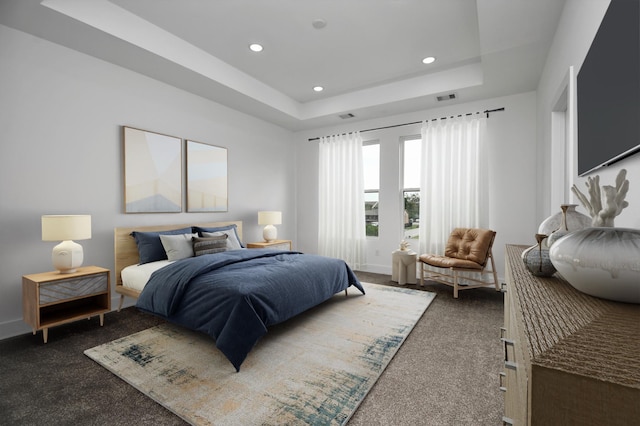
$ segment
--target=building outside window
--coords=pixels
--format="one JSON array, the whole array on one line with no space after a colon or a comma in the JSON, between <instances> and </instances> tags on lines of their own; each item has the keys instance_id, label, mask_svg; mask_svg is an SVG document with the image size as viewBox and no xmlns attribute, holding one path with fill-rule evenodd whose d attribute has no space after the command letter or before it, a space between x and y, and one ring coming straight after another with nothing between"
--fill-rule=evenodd
<instances>
[{"instance_id":1,"label":"building outside window","mask_svg":"<svg viewBox=\"0 0 640 426\"><path fill-rule=\"evenodd\" d=\"M380 180L380 143L376 141L374 142L365 142L363 145L363 160L365 197L365 209L366 237L377 237L379 234L379 220L378 211Z\"/></svg>"},{"instance_id":2,"label":"building outside window","mask_svg":"<svg viewBox=\"0 0 640 426\"><path fill-rule=\"evenodd\" d=\"M410 241L412 246L418 247L419 229L420 185L421 142L421 138L413 136L401 140L403 153L402 157L403 161L402 167L403 173L402 192L402 196L404 204L403 217L403 226L404 228L403 239Z\"/></svg>"}]
</instances>

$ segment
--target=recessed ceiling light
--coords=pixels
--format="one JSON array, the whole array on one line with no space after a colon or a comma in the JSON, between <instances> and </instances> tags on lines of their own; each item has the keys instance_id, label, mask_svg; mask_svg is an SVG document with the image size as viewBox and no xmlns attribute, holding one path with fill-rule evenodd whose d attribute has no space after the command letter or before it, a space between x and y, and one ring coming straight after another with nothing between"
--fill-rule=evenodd
<instances>
[{"instance_id":1,"label":"recessed ceiling light","mask_svg":"<svg viewBox=\"0 0 640 426\"><path fill-rule=\"evenodd\" d=\"M259 44L255 43L249 45L249 49L253 51L254 52L260 52L263 50L263 46Z\"/></svg>"},{"instance_id":2,"label":"recessed ceiling light","mask_svg":"<svg viewBox=\"0 0 640 426\"><path fill-rule=\"evenodd\" d=\"M425 64L430 64L434 62L435 62L436 58L432 56L422 59L424 60L421 61Z\"/></svg>"},{"instance_id":3,"label":"recessed ceiling light","mask_svg":"<svg viewBox=\"0 0 640 426\"><path fill-rule=\"evenodd\" d=\"M316 19L312 21L312 26L316 29L322 29L326 27L327 23L325 20L320 18L321 19Z\"/></svg>"},{"instance_id":4,"label":"recessed ceiling light","mask_svg":"<svg viewBox=\"0 0 640 426\"><path fill-rule=\"evenodd\" d=\"M313 87L313 89L315 92L320 92L324 90L325 89L321 86L317 86Z\"/></svg>"}]
</instances>

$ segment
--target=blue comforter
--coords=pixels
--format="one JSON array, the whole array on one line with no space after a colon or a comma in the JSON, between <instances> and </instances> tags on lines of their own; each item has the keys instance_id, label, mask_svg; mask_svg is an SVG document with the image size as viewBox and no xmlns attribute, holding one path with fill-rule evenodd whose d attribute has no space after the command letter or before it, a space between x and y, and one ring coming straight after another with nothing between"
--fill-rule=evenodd
<instances>
[{"instance_id":1,"label":"blue comforter","mask_svg":"<svg viewBox=\"0 0 640 426\"><path fill-rule=\"evenodd\" d=\"M250 350L267 331L267 327L284 321L328 299L352 285L356 287L364 294L364 290L349 266L343 260L279 250L252 249L248 250L236 250L184 259L173 263L153 273L135 305L140 309L157 315L188 328L206 333L215 339L216 345L224 354L238 371Z\"/></svg>"}]
</instances>

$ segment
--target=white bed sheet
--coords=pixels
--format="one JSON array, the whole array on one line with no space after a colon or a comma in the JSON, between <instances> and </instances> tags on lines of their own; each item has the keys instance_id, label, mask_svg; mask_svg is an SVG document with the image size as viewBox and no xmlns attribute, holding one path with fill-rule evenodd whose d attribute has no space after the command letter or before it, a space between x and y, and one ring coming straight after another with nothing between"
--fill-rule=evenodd
<instances>
[{"instance_id":1,"label":"white bed sheet","mask_svg":"<svg viewBox=\"0 0 640 426\"><path fill-rule=\"evenodd\" d=\"M126 267L121 271L121 275L123 286L134 290L141 291L148 281L152 273L161 268L174 262L175 261L164 260L153 262L140 265L131 265Z\"/></svg>"}]
</instances>

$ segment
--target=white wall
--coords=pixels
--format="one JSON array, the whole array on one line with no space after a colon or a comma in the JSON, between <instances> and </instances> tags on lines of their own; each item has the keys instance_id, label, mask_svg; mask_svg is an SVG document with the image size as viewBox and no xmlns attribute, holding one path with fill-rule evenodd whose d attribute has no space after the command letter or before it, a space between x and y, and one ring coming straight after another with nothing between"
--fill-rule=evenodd
<instances>
[{"instance_id":1,"label":"white wall","mask_svg":"<svg viewBox=\"0 0 640 426\"><path fill-rule=\"evenodd\" d=\"M538 204L537 220L541 221L546 217L559 210L559 205L552 205L551 196L557 185L565 183L552 180L552 176L559 176L563 174L562 165L555 165L550 153L559 147L553 145L552 137L551 116L555 100L564 83L564 79L570 66L578 73L611 0L567 0L539 84L537 92L538 124L538 163L540 164ZM630 182L630 189L626 199L630 205L615 220L615 225L621 227L640 228L640 155L636 155L590 174L590 176L599 175L601 184L614 185L616 176L622 168L628 169L627 178ZM576 168L570 168L568 172L570 180L574 181L581 190L586 194L585 178L578 178ZM569 202L579 203L574 197L570 197ZM585 209L580 205L577 210L586 213Z\"/></svg>"},{"instance_id":2,"label":"white wall","mask_svg":"<svg viewBox=\"0 0 640 426\"><path fill-rule=\"evenodd\" d=\"M535 92L527 93L446 107L334 127L296 133L298 186L297 191L298 247L307 252L317 252L318 216L318 143L309 138L429 119L504 107L505 111L491 114L487 124L490 165L490 225L497 233L494 252L499 276L504 274L504 245L509 243L534 244L537 225L535 217L536 203L536 115ZM400 140L402 136L420 134L420 125L412 125L361 134L365 140L376 139L381 142L380 237L368 239L368 250L367 271L391 273L391 252L397 248L402 238L402 210L400 190Z\"/></svg>"},{"instance_id":3,"label":"white wall","mask_svg":"<svg viewBox=\"0 0 640 426\"><path fill-rule=\"evenodd\" d=\"M94 264L114 270L113 227L228 220L243 220L245 242L262 240L261 228L257 223L257 210L283 210L283 224L278 227L280 236L295 240L295 186L291 132L285 130L143 76L4 26L0 27L0 248L0 338L31 331L22 320L21 275L51 270L51 250L55 243L41 241L40 218L41 214L87 213L92 215L92 239L81 242L85 253L85 265ZM229 211L225 213L123 214L123 186L121 125L126 125L227 147L229 176Z\"/></svg>"}]
</instances>

